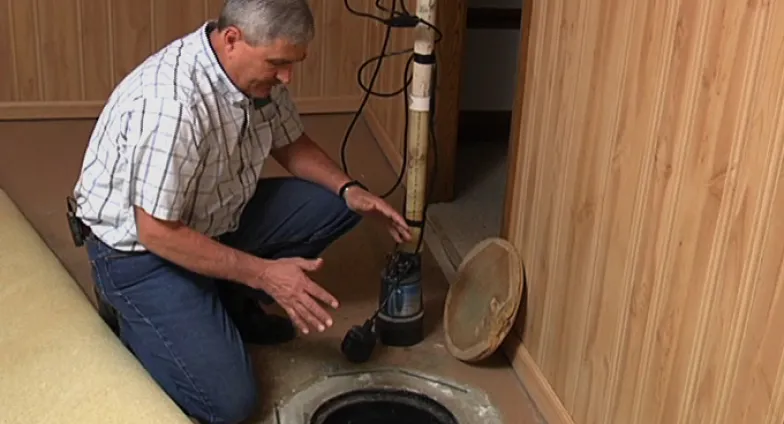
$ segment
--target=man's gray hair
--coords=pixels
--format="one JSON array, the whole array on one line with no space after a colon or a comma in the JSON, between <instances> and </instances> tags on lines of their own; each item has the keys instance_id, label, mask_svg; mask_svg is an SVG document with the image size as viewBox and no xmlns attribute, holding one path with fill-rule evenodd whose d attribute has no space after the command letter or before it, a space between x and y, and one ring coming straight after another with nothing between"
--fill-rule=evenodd
<instances>
[{"instance_id":1,"label":"man's gray hair","mask_svg":"<svg viewBox=\"0 0 784 424\"><path fill-rule=\"evenodd\" d=\"M254 45L266 44L282 38L294 44L305 44L311 41L315 32L315 25L313 15L307 0L226 0L218 21L218 28L222 30L230 26L235 26L241 30L249 44Z\"/></svg>"}]
</instances>

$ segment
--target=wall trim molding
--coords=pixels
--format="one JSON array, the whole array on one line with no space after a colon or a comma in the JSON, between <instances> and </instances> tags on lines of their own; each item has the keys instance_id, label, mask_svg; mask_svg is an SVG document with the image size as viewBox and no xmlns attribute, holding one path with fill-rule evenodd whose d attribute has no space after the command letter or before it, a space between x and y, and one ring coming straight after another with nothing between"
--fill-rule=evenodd
<instances>
[{"instance_id":1,"label":"wall trim molding","mask_svg":"<svg viewBox=\"0 0 784 424\"><path fill-rule=\"evenodd\" d=\"M516 374L524 386L545 422L549 424L576 424L568 412L539 367L523 343L517 332L513 329L508 335L501 348L511 362Z\"/></svg>"},{"instance_id":2,"label":"wall trim molding","mask_svg":"<svg viewBox=\"0 0 784 424\"><path fill-rule=\"evenodd\" d=\"M17 120L83 119L94 119L98 117L105 104L104 100L94 100L92 101L52 101L30 102L0 102L0 121ZM353 96L322 98L293 98L302 114L318 114L356 112L361 103L361 96Z\"/></svg>"}]
</instances>

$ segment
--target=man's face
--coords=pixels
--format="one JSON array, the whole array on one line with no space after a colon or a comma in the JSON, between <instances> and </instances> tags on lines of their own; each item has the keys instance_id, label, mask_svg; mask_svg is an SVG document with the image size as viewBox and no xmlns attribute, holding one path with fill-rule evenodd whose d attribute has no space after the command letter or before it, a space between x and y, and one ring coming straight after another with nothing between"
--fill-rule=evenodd
<instances>
[{"instance_id":1,"label":"man's face","mask_svg":"<svg viewBox=\"0 0 784 424\"><path fill-rule=\"evenodd\" d=\"M292 80L293 65L304 60L307 54L307 45L298 45L291 43L284 39L278 39L268 44L252 46L243 40L241 32L230 27L224 33L227 63L224 65L240 89L250 96L258 98L268 96L274 86L281 83L287 84Z\"/></svg>"}]
</instances>

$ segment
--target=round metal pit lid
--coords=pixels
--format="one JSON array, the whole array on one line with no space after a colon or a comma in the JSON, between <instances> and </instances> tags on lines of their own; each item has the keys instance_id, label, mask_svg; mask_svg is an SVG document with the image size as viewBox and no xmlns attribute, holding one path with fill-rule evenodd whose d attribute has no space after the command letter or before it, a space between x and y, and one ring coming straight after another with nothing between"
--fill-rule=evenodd
<instances>
[{"instance_id":1,"label":"round metal pit lid","mask_svg":"<svg viewBox=\"0 0 784 424\"><path fill-rule=\"evenodd\" d=\"M516 249L506 240L499 238L489 238L477 244L466 256L458 268L456 280L450 285L446 298L443 321L447 347L450 353L458 359L467 362L474 362L482 360L493 354L502 343L515 322L523 292L523 278L524 274L522 261Z\"/></svg>"}]
</instances>

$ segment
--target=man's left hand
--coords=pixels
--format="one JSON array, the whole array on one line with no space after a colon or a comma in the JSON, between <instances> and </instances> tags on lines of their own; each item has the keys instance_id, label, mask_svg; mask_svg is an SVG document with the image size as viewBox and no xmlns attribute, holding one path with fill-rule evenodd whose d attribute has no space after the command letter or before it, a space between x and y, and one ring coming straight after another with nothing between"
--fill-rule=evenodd
<instances>
[{"instance_id":1,"label":"man's left hand","mask_svg":"<svg viewBox=\"0 0 784 424\"><path fill-rule=\"evenodd\" d=\"M387 227L389 232L396 242L400 243L411 240L411 233L409 227L403 217L397 212L385 201L379 197L359 187L352 187L345 192L345 201L350 209L360 214L377 219L384 223Z\"/></svg>"}]
</instances>

